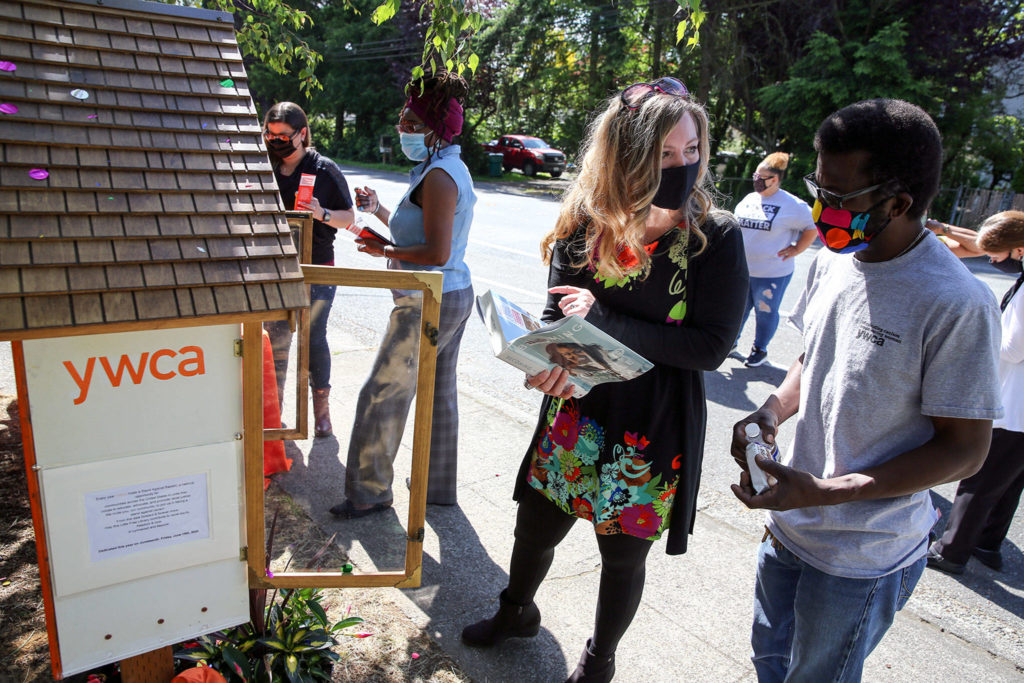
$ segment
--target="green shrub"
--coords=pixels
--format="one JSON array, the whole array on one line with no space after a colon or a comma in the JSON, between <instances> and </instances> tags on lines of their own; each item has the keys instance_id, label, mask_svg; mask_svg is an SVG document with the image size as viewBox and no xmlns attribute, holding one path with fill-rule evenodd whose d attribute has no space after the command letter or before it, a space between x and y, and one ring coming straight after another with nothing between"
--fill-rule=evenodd
<instances>
[{"instance_id":1,"label":"green shrub","mask_svg":"<svg viewBox=\"0 0 1024 683\"><path fill-rule=\"evenodd\" d=\"M272 599L264 614L263 625L251 622L226 630L202 636L195 641L179 647L174 656L178 660L204 663L219 672L231 683L235 681L266 683L305 683L319 680L330 681L333 663L341 657L330 648L338 645L337 637L343 630L363 622L360 617L348 617L332 624L320 602L323 593L319 588L281 590L280 600Z\"/></svg>"}]
</instances>

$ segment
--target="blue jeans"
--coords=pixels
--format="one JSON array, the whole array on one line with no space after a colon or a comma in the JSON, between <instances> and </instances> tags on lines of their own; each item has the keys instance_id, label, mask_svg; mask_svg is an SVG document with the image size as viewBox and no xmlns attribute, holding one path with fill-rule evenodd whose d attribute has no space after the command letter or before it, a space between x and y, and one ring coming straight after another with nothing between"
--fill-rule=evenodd
<instances>
[{"instance_id":1,"label":"blue jeans","mask_svg":"<svg viewBox=\"0 0 1024 683\"><path fill-rule=\"evenodd\" d=\"M313 389L330 389L331 357L326 334L328 320L336 291L336 286L322 285L310 285L309 382ZM290 329L288 321L269 321L264 324L271 342L276 371L279 395L279 401L284 402L284 386L293 334Z\"/></svg>"},{"instance_id":2,"label":"blue jeans","mask_svg":"<svg viewBox=\"0 0 1024 683\"><path fill-rule=\"evenodd\" d=\"M310 330L309 353L309 373L311 386L315 389L330 388L331 364L331 355L327 339L327 324L337 287L326 285L310 285Z\"/></svg>"},{"instance_id":3,"label":"blue jeans","mask_svg":"<svg viewBox=\"0 0 1024 683\"><path fill-rule=\"evenodd\" d=\"M750 277L748 295L744 314L742 319L745 323L752 309L755 311L755 331L754 346L759 349L766 350L778 327L780 319L779 310L783 296L793 274L775 278L762 278Z\"/></svg>"},{"instance_id":4,"label":"blue jeans","mask_svg":"<svg viewBox=\"0 0 1024 683\"><path fill-rule=\"evenodd\" d=\"M874 579L855 579L833 576L815 569L769 538L761 544L759 551L752 634L753 660L759 683L794 682L818 683L860 681L864 662L891 625L895 615L905 605L924 570L926 562L924 557L905 568Z\"/></svg>"}]
</instances>

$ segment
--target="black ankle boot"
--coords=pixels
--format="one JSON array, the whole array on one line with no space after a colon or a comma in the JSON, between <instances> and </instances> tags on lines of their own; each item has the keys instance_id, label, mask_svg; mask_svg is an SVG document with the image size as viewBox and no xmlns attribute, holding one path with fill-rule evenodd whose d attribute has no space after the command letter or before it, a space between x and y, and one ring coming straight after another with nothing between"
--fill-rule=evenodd
<instances>
[{"instance_id":1,"label":"black ankle boot","mask_svg":"<svg viewBox=\"0 0 1024 683\"><path fill-rule=\"evenodd\" d=\"M607 683L611 681L615 673L614 653L607 656L595 654L591 648L591 640L588 639L586 647L575 670L565 683Z\"/></svg>"},{"instance_id":2,"label":"black ankle boot","mask_svg":"<svg viewBox=\"0 0 1024 683\"><path fill-rule=\"evenodd\" d=\"M482 620L464 628L462 632L462 640L465 644L476 647L489 647L494 646L511 637L527 638L536 636L539 631L541 619L539 609L533 601L524 606L508 600L505 590L499 595L500 605L497 613L492 618Z\"/></svg>"}]
</instances>

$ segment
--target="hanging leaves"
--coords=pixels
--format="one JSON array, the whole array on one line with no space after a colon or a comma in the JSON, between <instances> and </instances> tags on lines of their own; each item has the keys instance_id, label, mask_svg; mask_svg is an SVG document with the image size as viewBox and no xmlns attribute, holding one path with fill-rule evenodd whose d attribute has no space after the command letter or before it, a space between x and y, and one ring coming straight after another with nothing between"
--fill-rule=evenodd
<instances>
[{"instance_id":1,"label":"hanging leaves","mask_svg":"<svg viewBox=\"0 0 1024 683\"><path fill-rule=\"evenodd\" d=\"M700 29L706 17L706 13L701 8L701 0L677 0L678 3L685 16L678 22L676 32L676 44L680 43L686 36L689 28L692 28L692 33L686 42L686 46L687 50L691 50L699 45L699 37Z\"/></svg>"},{"instance_id":2,"label":"hanging leaves","mask_svg":"<svg viewBox=\"0 0 1024 683\"><path fill-rule=\"evenodd\" d=\"M236 38L240 51L281 75L300 73L298 86L308 96L324 88L315 74L315 68L322 60L322 55L311 48L307 42L299 37L298 31L312 26L313 22L308 13L293 7L283 0L264 0L243 3L232 0L160 0L168 4L184 4L227 12L238 16L236 23ZM348 0L341 0L345 6L354 9ZM233 87L233 82L226 86L222 80L223 87Z\"/></svg>"},{"instance_id":3,"label":"hanging leaves","mask_svg":"<svg viewBox=\"0 0 1024 683\"><path fill-rule=\"evenodd\" d=\"M442 66L449 71L463 74L467 69L475 75L480 62L479 56L472 50L472 38L483 24L483 17L479 12L467 10L467 4L458 0L426 0L420 7L421 18L429 9L430 21L425 34L421 63L413 69L412 80L420 79L427 71L436 71ZM401 7L401 0L385 0L372 13L371 20L379 25L393 18Z\"/></svg>"},{"instance_id":4,"label":"hanging leaves","mask_svg":"<svg viewBox=\"0 0 1024 683\"><path fill-rule=\"evenodd\" d=\"M241 16L236 22L236 38L241 51L281 75L297 74L299 88L308 98L324 87L315 74L324 57L297 33L312 26L314 22L307 12L292 7L283 0L262 0L250 3L239 3L235 0L160 0L169 4L185 4L219 10ZM420 16L431 15L420 63L412 75L414 80L443 66L462 75L467 69L475 75L481 61L472 48L472 38L483 27L483 16L478 12L468 10L466 0L426 0L420 7ZM400 10L402 0L384 0L372 12L370 18L377 26L392 20ZM359 13L349 0L340 0L347 9ZM677 0L696 2L700 0Z\"/></svg>"}]
</instances>

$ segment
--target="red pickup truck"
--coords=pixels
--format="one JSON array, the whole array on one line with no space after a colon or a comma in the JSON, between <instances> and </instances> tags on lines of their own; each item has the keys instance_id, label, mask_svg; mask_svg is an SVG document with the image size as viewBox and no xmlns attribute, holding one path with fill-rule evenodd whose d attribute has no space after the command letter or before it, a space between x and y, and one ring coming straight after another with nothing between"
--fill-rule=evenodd
<instances>
[{"instance_id":1,"label":"red pickup truck","mask_svg":"<svg viewBox=\"0 0 1024 683\"><path fill-rule=\"evenodd\" d=\"M525 175L535 176L538 171L548 173L555 178L559 177L565 169L566 165L565 154L557 149L550 148L546 142L537 137L522 135L505 135L490 143L483 145L484 150L489 153L501 153L503 157L503 168L506 173L514 168L520 169Z\"/></svg>"}]
</instances>

